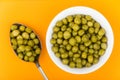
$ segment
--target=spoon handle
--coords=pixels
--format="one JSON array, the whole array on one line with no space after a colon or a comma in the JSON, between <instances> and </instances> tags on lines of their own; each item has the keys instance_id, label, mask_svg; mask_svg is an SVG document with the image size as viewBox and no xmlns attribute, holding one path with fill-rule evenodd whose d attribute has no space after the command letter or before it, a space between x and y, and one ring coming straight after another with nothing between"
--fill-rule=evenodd
<instances>
[{"instance_id":1,"label":"spoon handle","mask_svg":"<svg viewBox=\"0 0 120 80\"><path fill-rule=\"evenodd\" d=\"M48 80L47 76L46 75L43 70L39 64L40 63L36 63L36 65L39 71L42 75L44 78L44 80Z\"/></svg>"}]
</instances>

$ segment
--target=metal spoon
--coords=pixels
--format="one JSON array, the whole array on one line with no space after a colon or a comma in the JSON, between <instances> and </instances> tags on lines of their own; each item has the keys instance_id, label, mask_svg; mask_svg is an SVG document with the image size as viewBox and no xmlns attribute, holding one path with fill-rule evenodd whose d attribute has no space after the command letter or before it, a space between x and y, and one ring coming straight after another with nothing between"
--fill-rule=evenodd
<instances>
[{"instance_id":1,"label":"metal spoon","mask_svg":"<svg viewBox=\"0 0 120 80\"><path fill-rule=\"evenodd\" d=\"M44 80L48 80L47 76L46 75L40 65L38 61L38 59L34 61L36 62L33 63L35 63L37 68L38 68L39 71L42 75L44 79ZM22 26L20 25L22 25L26 27L28 27L24 25L19 23L16 23L12 25ZM40 44L40 48L42 49L40 38L39 39L38 35L36 35L39 40ZM14 49L14 51L17 56L17 53L15 51ZM33 30L32 31L36 34ZM11 45L12 47L12 44ZM39 56L40 58L40 55Z\"/></svg>"}]
</instances>

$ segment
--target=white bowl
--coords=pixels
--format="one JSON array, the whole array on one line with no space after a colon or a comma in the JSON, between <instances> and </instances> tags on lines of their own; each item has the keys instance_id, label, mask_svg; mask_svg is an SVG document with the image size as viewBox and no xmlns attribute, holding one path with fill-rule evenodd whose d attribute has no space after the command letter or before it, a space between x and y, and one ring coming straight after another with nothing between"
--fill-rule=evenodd
<instances>
[{"instance_id":1,"label":"white bowl","mask_svg":"<svg viewBox=\"0 0 120 80\"><path fill-rule=\"evenodd\" d=\"M52 60L58 67L67 72L74 74L86 74L94 71L98 69L105 64L108 59L110 56L112 52L114 41L113 32L109 23L107 20L102 14L95 10L91 8L80 6L76 6L78 7L72 7L65 10L64 10L57 15L52 21L49 26L48 29L46 36L46 42L47 50L49 54L49 55ZM106 50L104 55L100 57L100 59L98 63L88 68L80 68L82 69L75 68L71 68L66 65L62 64L62 63L59 58L57 58L54 54L51 49L52 46L50 42L51 36L52 38L53 28L54 26L57 21L62 19L69 15L73 15L75 14L80 14L91 15L93 19L94 19L101 24L101 25L106 31L106 35L108 39L108 43L107 41L108 46Z\"/></svg>"}]
</instances>

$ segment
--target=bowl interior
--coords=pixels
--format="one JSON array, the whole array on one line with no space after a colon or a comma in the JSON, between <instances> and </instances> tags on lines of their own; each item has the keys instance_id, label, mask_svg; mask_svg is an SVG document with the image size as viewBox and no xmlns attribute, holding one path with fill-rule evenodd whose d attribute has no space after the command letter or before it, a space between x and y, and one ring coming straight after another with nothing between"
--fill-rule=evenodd
<instances>
[{"instance_id":1,"label":"bowl interior","mask_svg":"<svg viewBox=\"0 0 120 80\"><path fill-rule=\"evenodd\" d=\"M49 54L49 55L52 60L58 67L67 72L74 74L84 74L92 72L96 70L101 67L101 66L105 64L105 63L108 59L109 58L112 51L114 40L113 33L110 25L106 18L100 13L97 11L91 8L79 6L75 7L72 7L65 10L64 10L57 15L52 21L49 26L48 29L46 36L46 42L47 50ZM80 68L82 69L75 68L71 68L66 65L62 64L62 63L59 58L57 58L54 54L51 49L52 46L50 42L51 36L52 38L53 28L54 26L57 21L62 19L69 15L73 15L76 14L81 14L88 15L92 16L93 19L100 23L101 27L103 27L106 31L106 35L108 39L108 43L107 41L108 46L106 50L104 55L100 57L100 59L98 63L88 68Z\"/></svg>"}]
</instances>

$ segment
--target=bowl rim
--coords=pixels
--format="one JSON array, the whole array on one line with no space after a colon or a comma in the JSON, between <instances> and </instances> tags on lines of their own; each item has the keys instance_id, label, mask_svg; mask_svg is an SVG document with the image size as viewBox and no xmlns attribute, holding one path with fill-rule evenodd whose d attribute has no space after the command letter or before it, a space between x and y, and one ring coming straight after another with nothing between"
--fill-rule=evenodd
<instances>
[{"instance_id":1,"label":"bowl rim","mask_svg":"<svg viewBox=\"0 0 120 80\"><path fill-rule=\"evenodd\" d=\"M114 44L114 36L111 25L110 24L106 18L98 11L92 8L84 6L75 6L68 8L64 10L63 10L56 15L52 20L49 25L46 35L46 45L48 53L53 62L61 69L67 72L74 74L87 74L93 72L97 70L105 64L109 58L112 52ZM108 43L107 41L108 46L106 50L104 55L100 57L100 61L96 64L93 65L89 68L84 68L78 69L74 68L70 68L66 65L62 64L62 63L59 58L58 60L57 58L54 54L51 49L51 45L49 39L50 41L50 35L52 34L51 32L53 31L51 31L53 27L57 21L62 19L65 18L65 14L66 16L71 15L73 15L76 14L78 14L91 15L93 19L94 19L101 24L101 28L102 27L105 25L106 25L108 26L104 27L106 31L106 35L108 39ZM76 12L73 14L73 12L74 11L76 11ZM72 12L71 10L73 10L73 11ZM102 24L105 23L107 24ZM94 13L94 17L93 15ZM101 19L102 17L102 21ZM98 15L95 15L96 14ZM104 23L101 23L102 22ZM101 59L102 58L104 59Z\"/></svg>"}]
</instances>

